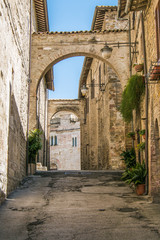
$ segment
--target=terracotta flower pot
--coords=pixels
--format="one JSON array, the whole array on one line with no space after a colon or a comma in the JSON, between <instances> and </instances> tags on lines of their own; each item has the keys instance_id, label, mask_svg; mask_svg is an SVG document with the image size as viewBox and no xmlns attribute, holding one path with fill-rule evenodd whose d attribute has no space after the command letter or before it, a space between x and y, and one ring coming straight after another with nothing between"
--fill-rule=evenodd
<instances>
[{"instance_id":1,"label":"terracotta flower pot","mask_svg":"<svg viewBox=\"0 0 160 240\"><path fill-rule=\"evenodd\" d=\"M144 65L142 64L139 64L135 65L135 68L136 72L140 72L144 69Z\"/></svg>"},{"instance_id":2,"label":"terracotta flower pot","mask_svg":"<svg viewBox=\"0 0 160 240\"><path fill-rule=\"evenodd\" d=\"M139 184L138 186L137 184L136 191L137 195L143 195L145 192L145 184Z\"/></svg>"}]
</instances>

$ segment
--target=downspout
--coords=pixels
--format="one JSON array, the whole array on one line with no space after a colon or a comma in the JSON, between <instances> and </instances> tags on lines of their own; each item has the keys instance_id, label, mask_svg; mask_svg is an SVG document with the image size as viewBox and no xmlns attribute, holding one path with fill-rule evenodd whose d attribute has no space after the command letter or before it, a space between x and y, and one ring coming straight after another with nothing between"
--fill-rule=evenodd
<instances>
[{"instance_id":1,"label":"downspout","mask_svg":"<svg viewBox=\"0 0 160 240\"><path fill-rule=\"evenodd\" d=\"M144 63L144 68L145 84L145 115L146 113L145 118L145 137L146 135L145 142L145 157L147 173L146 184L146 194L148 194L149 185L148 172L149 169L148 164L148 83L147 66L146 50L145 39L145 31L144 22L143 13L141 10L141 14L142 30L142 35L143 47Z\"/></svg>"},{"instance_id":2,"label":"downspout","mask_svg":"<svg viewBox=\"0 0 160 240\"><path fill-rule=\"evenodd\" d=\"M129 15L129 64L130 78L132 75L132 63L131 48L131 20ZM132 124L131 129L132 127L132 133L134 131L133 118L132 119ZM132 140L132 146L134 149L134 140Z\"/></svg>"},{"instance_id":3,"label":"downspout","mask_svg":"<svg viewBox=\"0 0 160 240\"><path fill-rule=\"evenodd\" d=\"M29 131L29 119L30 103L30 88L31 78L30 80L31 76L31 49L32 33L32 0L30 0L30 31L29 35L30 33L29 40L29 66L28 81L28 96L27 111L27 124L26 139L26 175L28 175L28 167L29 157L28 153L29 145L28 139Z\"/></svg>"}]
</instances>

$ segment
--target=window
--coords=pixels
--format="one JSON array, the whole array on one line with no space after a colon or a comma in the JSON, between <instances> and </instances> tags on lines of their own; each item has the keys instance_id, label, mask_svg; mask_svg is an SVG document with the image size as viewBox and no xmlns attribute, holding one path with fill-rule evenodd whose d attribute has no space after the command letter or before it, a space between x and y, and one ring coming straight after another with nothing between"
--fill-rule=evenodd
<instances>
[{"instance_id":1,"label":"window","mask_svg":"<svg viewBox=\"0 0 160 240\"><path fill-rule=\"evenodd\" d=\"M72 147L77 147L77 137L73 137L72 140Z\"/></svg>"},{"instance_id":2,"label":"window","mask_svg":"<svg viewBox=\"0 0 160 240\"><path fill-rule=\"evenodd\" d=\"M95 90L94 85L94 80L95 79L91 80L91 98L92 100L95 96L95 93L94 88Z\"/></svg>"},{"instance_id":3,"label":"window","mask_svg":"<svg viewBox=\"0 0 160 240\"><path fill-rule=\"evenodd\" d=\"M54 145L58 145L57 138L57 136L54 136Z\"/></svg>"},{"instance_id":4,"label":"window","mask_svg":"<svg viewBox=\"0 0 160 240\"><path fill-rule=\"evenodd\" d=\"M101 86L101 64L99 67L99 86Z\"/></svg>"},{"instance_id":5,"label":"window","mask_svg":"<svg viewBox=\"0 0 160 240\"><path fill-rule=\"evenodd\" d=\"M156 24L156 29L157 43L157 60L159 60L160 58L160 1L159 1L155 12Z\"/></svg>"},{"instance_id":6,"label":"window","mask_svg":"<svg viewBox=\"0 0 160 240\"><path fill-rule=\"evenodd\" d=\"M54 146L58 145L57 138L57 136L53 136L55 137L51 136L50 141L50 145L53 146L54 144Z\"/></svg>"},{"instance_id":7,"label":"window","mask_svg":"<svg viewBox=\"0 0 160 240\"><path fill-rule=\"evenodd\" d=\"M50 145L53 146L53 136L51 136L50 141Z\"/></svg>"}]
</instances>

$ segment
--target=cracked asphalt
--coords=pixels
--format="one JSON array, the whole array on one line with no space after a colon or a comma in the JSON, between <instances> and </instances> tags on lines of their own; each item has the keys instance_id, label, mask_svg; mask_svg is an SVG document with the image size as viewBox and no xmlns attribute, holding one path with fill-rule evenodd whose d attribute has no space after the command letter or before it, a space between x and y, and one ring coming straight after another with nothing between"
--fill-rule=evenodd
<instances>
[{"instance_id":1,"label":"cracked asphalt","mask_svg":"<svg viewBox=\"0 0 160 240\"><path fill-rule=\"evenodd\" d=\"M58 171L52 172L42 172L30 177L26 178L18 189L12 193L0 208L0 239L3 240L82 240L160 240L160 204L152 203L151 199L147 196L138 196L126 185L120 180L121 172L103 171L96 172L86 171L73 172L69 171L64 172Z\"/></svg>"}]
</instances>

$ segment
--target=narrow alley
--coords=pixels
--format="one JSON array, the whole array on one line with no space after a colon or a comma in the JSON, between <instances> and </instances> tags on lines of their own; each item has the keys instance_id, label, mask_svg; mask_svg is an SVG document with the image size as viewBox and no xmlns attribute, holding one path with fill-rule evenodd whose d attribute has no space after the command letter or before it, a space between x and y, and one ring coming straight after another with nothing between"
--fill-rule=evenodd
<instances>
[{"instance_id":1,"label":"narrow alley","mask_svg":"<svg viewBox=\"0 0 160 240\"><path fill-rule=\"evenodd\" d=\"M121 172L107 171L52 171L38 173L25 179L20 187L12 193L0 208L0 239L7 240L83 240L142 240L160 240L160 205L153 203L148 196L138 196L126 185L120 180Z\"/></svg>"}]
</instances>

